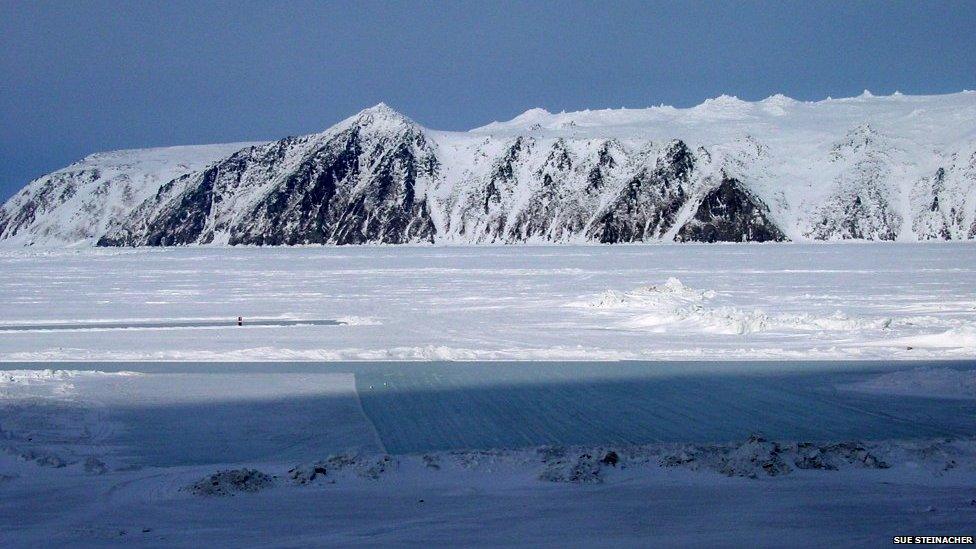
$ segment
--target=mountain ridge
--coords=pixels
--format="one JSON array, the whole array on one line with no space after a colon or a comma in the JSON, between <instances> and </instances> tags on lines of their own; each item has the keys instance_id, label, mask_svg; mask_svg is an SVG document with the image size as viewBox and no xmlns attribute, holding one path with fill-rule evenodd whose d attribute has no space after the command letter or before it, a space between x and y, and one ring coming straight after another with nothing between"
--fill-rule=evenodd
<instances>
[{"instance_id":1,"label":"mountain ridge","mask_svg":"<svg viewBox=\"0 0 976 549\"><path fill-rule=\"evenodd\" d=\"M465 132L431 131L383 103L367 108L319 133L267 142L98 153L32 182L0 207L0 246L80 244L110 246L343 244L581 242L973 239L976 235L976 92L939 96L870 95L805 103L778 95L753 103L724 95L687 109L664 107L555 113L533 108L507 122L496 122Z\"/></svg>"}]
</instances>

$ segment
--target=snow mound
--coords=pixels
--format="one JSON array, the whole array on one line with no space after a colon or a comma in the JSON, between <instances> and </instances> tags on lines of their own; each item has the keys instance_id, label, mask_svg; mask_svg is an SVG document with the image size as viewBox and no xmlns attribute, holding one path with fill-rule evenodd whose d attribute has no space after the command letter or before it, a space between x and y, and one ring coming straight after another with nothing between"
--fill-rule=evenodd
<instances>
[{"instance_id":1,"label":"snow mound","mask_svg":"<svg viewBox=\"0 0 976 549\"><path fill-rule=\"evenodd\" d=\"M790 315L781 315L776 317L773 322L777 327L791 328L801 330L829 330L838 331L872 329L887 330L892 324L893 320L889 317L875 319L856 317L851 317L841 311L837 311L829 316L816 316L808 314Z\"/></svg>"},{"instance_id":2,"label":"snow mound","mask_svg":"<svg viewBox=\"0 0 976 549\"><path fill-rule=\"evenodd\" d=\"M192 494L202 496L231 496L241 493L252 493L273 487L274 483L273 477L254 469L243 468L219 471L190 485L186 489Z\"/></svg>"},{"instance_id":3,"label":"snow mound","mask_svg":"<svg viewBox=\"0 0 976 549\"><path fill-rule=\"evenodd\" d=\"M52 451L45 448L33 448L24 450L20 450L13 448L8 448L7 451L14 454L21 460L32 462L42 467L48 467L57 469L66 467L69 463L64 457Z\"/></svg>"},{"instance_id":4,"label":"snow mound","mask_svg":"<svg viewBox=\"0 0 976 549\"><path fill-rule=\"evenodd\" d=\"M916 369L885 373L864 381L843 385L842 389L866 393L956 399L976 399L976 370L963 371L946 368L918 368Z\"/></svg>"},{"instance_id":5,"label":"snow mound","mask_svg":"<svg viewBox=\"0 0 976 549\"><path fill-rule=\"evenodd\" d=\"M731 477L759 478L786 475L797 469L837 470L843 467L885 469L891 467L863 443L855 441L821 444L805 442L783 443L769 441L761 435L755 434L744 442L730 445L684 445L662 453L659 463L664 467L682 467L694 470L712 470Z\"/></svg>"},{"instance_id":6,"label":"snow mound","mask_svg":"<svg viewBox=\"0 0 976 549\"><path fill-rule=\"evenodd\" d=\"M18 370L0 371L0 401L21 399L27 397L55 397L59 399L73 399L76 395L76 383L82 380L95 378L103 376L136 376L140 373L126 371L116 372L47 369L43 370Z\"/></svg>"},{"instance_id":7,"label":"snow mound","mask_svg":"<svg viewBox=\"0 0 976 549\"><path fill-rule=\"evenodd\" d=\"M836 471L852 469L886 469L907 465L913 467L921 465L936 473L973 462L973 440L882 441L864 442L854 440L815 442L769 440L760 434L754 434L744 441L713 444L681 444L661 443L642 445L600 446L543 446L534 448L465 450L400 455L396 459L384 454L354 454L334 456L312 464L293 467L287 472L292 485L303 486L316 480L332 477L328 482L336 482L341 471L350 471L349 480L374 480L385 473L397 476L422 470L425 474L484 473L496 475L504 471L520 475L536 470L534 478L540 481L581 485L600 484L613 480L616 475L646 475L658 468L677 468L721 474L725 476L754 479L792 475L797 471Z\"/></svg>"},{"instance_id":8,"label":"snow mound","mask_svg":"<svg viewBox=\"0 0 976 549\"><path fill-rule=\"evenodd\" d=\"M720 472L728 476L743 476L755 479L760 473L769 476L777 476L788 474L793 469L785 462L781 446L774 442L770 442L758 436L752 436L748 441L729 451L724 457Z\"/></svg>"},{"instance_id":9,"label":"snow mound","mask_svg":"<svg viewBox=\"0 0 976 549\"><path fill-rule=\"evenodd\" d=\"M624 324L629 328L642 328L654 331L664 331L669 328L674 327L693 330L697 327L700 331L718 334L743 335L766 330L769 325L769 317L762 310L745 311L732 307L707 308L701 305L695 304L640 316Z\"/></svg>"},{"instance_id":10,"label":"snow mound","mask_svg":"<svg viewBox=\"0 0 976 549\"><path fill-rule=\"evenodd\" d=\"M377 480L384 474L397 468L398 461L388 454L374 455L350 454L336 454L326 459L307 464L300 464L288 470L288 477L293 484L300 485L310 484L319 479L344 471L352 471L355 476L364 479Z\"/></svg>"},{"instance_id":11,"label":"snow mound","mask_svg":"<svg viewBox=\"0 0 976 549\"><path fill-rule=\"evenodd\" d=\"M541 447L537 452L545 466L538 478L543 481L554 482L563 482L577 484L589 484L602 483L604 479L602 473L606 467L616 467L620 457L615 451L598 448L571 452L561 447Z\"/></svg>"},{"instance_id":12,"label":"snow mound","mask_svg":"<svg viewBox=\"0 0 976 549\"><path fill-rule=\"evenodd\" d=\"M623 326L627 328L660 331L675 327L694 328L713 333L736 334L745 334L765 329L768 318L762 311L745 312L731 307L708 308L705 303L717 296L715 292L698 290L688 287L675 277L670 277L664 284L646 286L624 293L608 290L587 304L592 308L629 310L643 313L624 322Z\"/></svg>"},{"instance_id":13,"label":"snow mound","mask_svg":"<svg viewBox=\"0 0 976 549\"><path fill-rule=\"evenodd\" d=\"M321 462L314 462L316 463L298 465L288 470L288 477L294 484L305 485L313 482L316 478L325 477L328 473L328 469L325 463Z\"/></svg>"},{"instance_id":14,"label":"snow mound","mask_svg":"<svg viewBox=\"0 0 976 549\"><path fill-rule=\"evenodd\" d=\"M914 347L931 348L969 348L976 349L976 327L968 325L950 329L939 333L899 338L896 343Z\"/></svg>"},{"instance_id":15,"label":"snow mound","mask_svg":"<svg viewBox=\"0 0 976 549\"><path fill-rule=\"evenodd\" d=\"M10 370L0 372L0 386L5 385L27 385L35 383L66 381L81 376L131 376L142 375L136 372L125 371L117 372L108 372L89 370L74 370L46 369L44 370Z\"/></svg>"},{"instance_id":16,"label":"snow mound","mask_svg":"<svg viewBox=\"0 0 976 549\"><path fill-rule=\"evenodd\" d=\"M372 317L350 316L344 316L336 319L337 322L343 325L354 326L374 326L383 324L378 320Z\"/></svg>"},{"instance_id":17,"label":"snow mound","mask_svg":"<svg viewBox=\"0 0 976 549\"><path fill-rule=\"evenodd\" d=\"M680 302L693 303L700 303L716 296L714 291L699 291L685 285L677 278L670 276L664 284L644 286L633 291L625 293L619 293L612 290L608 290L598 298L591 302L590 306L597 308L607 308L642 307L648 305L662 305Z\"/></svg>"},{"instance_id":18,"label":"snow mound","mask_svg":"<svg viewBox=\"0 0 976 549\"><path fill-rule=\"evenodd\" d=\"M15 370L0 372L0 385L28 385L32 383L54 381L63 381L73 377L74 372L63 370L45 369L47 370Z\"/></svg>"},{"instance_id":19,"label":"snow mound","mask_svg":"<svg viewBox=\"0 0 976 549\"><path fill-rule=\"evenodd\" d=\"M770 329L801 330L835 330L887 329L893 323L891 318L870 319L851 317L839 310L829 316L816 316L808 314L772 315L761 309L746 310L731 306L711 306L709 302L718 296L713 290L698 290L684 285L679 279L671 277L663 285L650 285L625 293L608 290L585 305L596 309L632 311L642 313L622 322L622 327L630 329L643 329L658 332L679 329L719 334L742 335L766 331Z\"/></svg>"}]
</instances>

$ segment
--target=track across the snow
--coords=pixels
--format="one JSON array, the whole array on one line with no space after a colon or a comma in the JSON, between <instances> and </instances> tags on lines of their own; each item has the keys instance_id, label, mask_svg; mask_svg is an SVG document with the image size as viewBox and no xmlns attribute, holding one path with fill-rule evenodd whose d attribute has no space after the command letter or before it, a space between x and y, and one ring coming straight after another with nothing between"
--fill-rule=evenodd
<instances>
[{"instance_id":1,"label":"track across the snow","mask_svg":"<svg viewBox=\"0 0 976 549\"><path fill-rule=\"evenodd\" d=\"M151 321L140 320L113 322L109 321L99 322L79 322L24 324L0 325L0 332L66 331L85 330L161 329L190 328L249 327L253 326L268 327L311 326L332 326L344 324L340 321L331 319L246 319L239 323L236 319L167 320Z\"/></svg>"}]
</instances>

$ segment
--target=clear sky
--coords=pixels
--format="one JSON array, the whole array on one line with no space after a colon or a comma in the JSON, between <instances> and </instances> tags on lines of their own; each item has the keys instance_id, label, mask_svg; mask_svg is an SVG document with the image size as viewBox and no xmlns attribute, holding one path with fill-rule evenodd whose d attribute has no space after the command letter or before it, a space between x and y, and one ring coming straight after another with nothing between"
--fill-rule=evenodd
<instances>
[{"instance_id":1,"label":"clear sky","mask_svg":"<svg viewBox=\"0 0 976 549\"><path fill-rule=\"evenodd\" d=\"M687 107L723 93L754 101L778 92L806 100L856 95L866 88L876 93L938 94L976 88L976 1L731 2L675 0L666 2L394 2L275 2L135 1L109 2L0 0L0 199L5 199L29 180L99 150L231 141L266 140L321 130L367 106L383 101L425 125L440 129L464 129L512 117L533 106L552 111L665 104Z\"/></svg>"}]
</instances>

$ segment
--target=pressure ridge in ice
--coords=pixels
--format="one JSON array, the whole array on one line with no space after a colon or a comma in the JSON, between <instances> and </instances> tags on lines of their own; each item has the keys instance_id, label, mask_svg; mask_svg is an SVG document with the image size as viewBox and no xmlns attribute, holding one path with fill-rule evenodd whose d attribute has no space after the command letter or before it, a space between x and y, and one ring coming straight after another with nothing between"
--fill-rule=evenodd
<instances>
[{"instance_id":1,"label":"pressure ridge in ice","mask_svg":"<svg viewBox=\"0 0 976 549\"><path fill-rule=\"evenodd\" d=\"M662 284L646 286L627 292L607 291L586 305L596 309L616 309L626 311L631 317L619 323L620 327L632 329L644 329L652 331L691 330L721 334L747 334L772 330L852 330L867 329L882 330L888 328L893 320L889 318L870 319L852 318L840 311L829 316L819 317L807 314L791 315L771 315L760 309L747 310L729 306L715 306L710 303L719 295L713 290L695 290L684 285L679 279L672 277Z\"/></svg>"}]
</instances>

